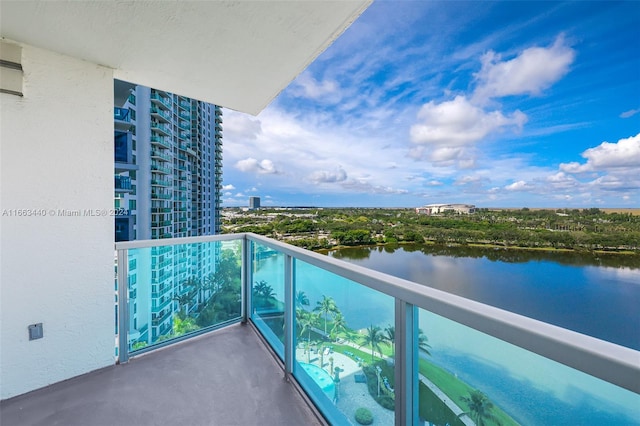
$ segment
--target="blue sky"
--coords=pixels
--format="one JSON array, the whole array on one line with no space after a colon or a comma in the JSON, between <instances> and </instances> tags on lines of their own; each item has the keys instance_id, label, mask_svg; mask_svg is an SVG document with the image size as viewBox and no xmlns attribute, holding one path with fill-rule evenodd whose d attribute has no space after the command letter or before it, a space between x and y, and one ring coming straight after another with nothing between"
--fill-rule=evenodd
<instances>
[{"instance_id":1,"label":"blue sky","mask_svg":"<svg viewBox=\"0 0 640 426\"><path fill-rule=\"evenodd\" d=\"M412 207L426 204L462 202L484 207L640 207L640 2L533 2L377 1L257 117L224 109L224 206L248 205L248 196L261 196L263 205L288 205L390 207Z\"/></svg>"}]
</instances>

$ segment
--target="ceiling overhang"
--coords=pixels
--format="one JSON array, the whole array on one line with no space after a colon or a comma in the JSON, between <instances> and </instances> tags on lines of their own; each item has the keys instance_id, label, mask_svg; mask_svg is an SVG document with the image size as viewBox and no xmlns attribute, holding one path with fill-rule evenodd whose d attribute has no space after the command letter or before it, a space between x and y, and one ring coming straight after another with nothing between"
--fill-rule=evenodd
<instances>
[{"instance_id":1,"label":"ceiling overhang","mask_svg":"<svg viewBox=\"0 0 640 426\"><path fill-rule=\"evenodd\" d=\"M323 51L368 7L372 0L328 1L41 1L2 1L0 5L0 29L2 37L113 68L115 78L176 93L256 115Z\"/></svg>"}]
</instances>

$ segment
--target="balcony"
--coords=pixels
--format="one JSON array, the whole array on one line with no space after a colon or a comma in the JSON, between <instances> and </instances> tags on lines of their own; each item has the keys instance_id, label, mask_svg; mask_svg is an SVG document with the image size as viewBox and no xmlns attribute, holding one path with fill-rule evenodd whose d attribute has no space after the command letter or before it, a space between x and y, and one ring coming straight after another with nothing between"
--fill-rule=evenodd
<instances>
[{"instance_id":1,"label":"balcony","mask_svg":"<svg viewBox=\"0 0 640 426\"><path fill-rule=\"evenodd\" d=\"M151 130L164 136L171 136L172 133L171 128L168 124L159 122L157 121L152 121L151 124Z\"/></svg>"},{"instance_id":2,"label":"balcony","mask_svg":"<svg viewBox=\"0 0 640 426\"><path fill-rule=\"evenodd\" d=\"M161 109L154 105L155 106L152 106L150 111L152 116L156 119L160 119L167 122L171 120L171 114L169 111Z\"/></svg>"},{"instance_id":3,"label":"balcony","mask_svg":"<svg viewBox=\"0 0 640 426\"><path fill-rule=\"evenodd\" d=\"M151 157L154 159L158 159L165 162L171 162L171 158L167 153L162 151L162 150L152 148L151 151Z\"/></svg>"},{"instance_id":4,"label":"balcony","mask_svg":"<svg viewBox=\"0 0 640 426\"><path fill-rule=\"evenodd\" d=\"M527 410L564 409L579 411L593 404L608 420L637 418L640 395L638 352L308 251L252 234L240 234L117 243L118 283L130 280L128 265L138 259L136 292L127 292L127 285L118 288L118 318L119 364L2 402L3 423L12 424L163 424L173 420L193 424L354 424L354 410L365 405L374 415L374 424L413 425L431 415L428 409L439 406L464 425L474 424L455 409L463 403L445 393L443 384L431 376L444 342L434 338L437 334L465 344L473 362L488 356L496 375L509 373L500 388L486 393L504 393L510 416L526 419ZM165 276L160 291L151 294L149 282L141 281L144 258L165 250L201 259L198 267L221 272L209 287L195 275L181 282L181 291L177 291L179 268ZM395 326L394 345L368 346L365 330L388 324ZM137 315L139 330L161 324L164 334L152 337L129 332L129 318ZM530 381L547 398L528 405L530 395L520 387ZM143 318L150 318L153 304L168 308L161 317L142 323ZM464 380L463 371L452 375L441 369L437 373L453 381ZM336 305L314 314L314 308L330 298ZM384 408L373 397L377 390L391 406ZM226 300L209 311L208 302ZM362 379L374 384L372 394ZM176 294L174 306L165 298ZM449 351L447 356L455 358L461 354ZM246 409L238 409L239 399ZM132 310L137 301L138 313Z\"/></svg>"},{"instance_id":5,"label":"balcony","mask_svg":"<svg viewBox=\"0 0 640 426\"><path fill-rule=\"evenodd\" d=\"M171 102L170 98L165 97L161 96L156 92L153 92L150 97L153 104L165 109L169 110L171 107Z\"/></svg>"},{"instance_id":6,"label":"balcony","mask_svg":"<svg viewBox=\"0 0 640 426\"><path fill-rule=\"evenodd\" d=\"M132 126L130 114L130 110L126 108L114 107L114 123L115 129L119 130L126 131Z\"/></svg>"},{"instance_id":7,"label":"balcony","mask_svg":"<svg viewBox=\"0 0 640 426\"><path fill-rule=\"evenodd\" d=\"M205 336L140 358L126 366L114 366L53 385L26 395L2 402L2 423L9 425L60 424L67 425L151 425L170 424L193 425L316 425L320 423L298 393L293 390L291 384L283 380L281 372L268 351L250 327L235 325ZM170 373L165 369L170 365Z\"/></svg>"},{"instance_id":8,"label":"balcony","mask_svg":"<svg viewBox=\"0 0 640 426\"><path fill-rule=\"evenodd\" d=\"M115 191L119 193L130 192L132 192L131 178L128 176L123 176L118 175L114 176L114 183Z\"/></svg>"},{"instance_id":9,"label":"balcony","mask_svg":"<svg viewBox=\"0 0 640 426\"><path fill-rule=\"evenodd\" d=\"M152 145L159 145L165 148L171 149L171 144L169 140L163 136L152 135L150 139Z\"/></svg>"},{"instance_id":10,"label":"balcony","mask_svg":"<svg viewBox=\"0 0 640 426\"><path fill-rule=\"evenodd\" d=\"M445 349L447 340L458 342L463 352L447 349L447 358L466 357L472 362L483 359L492 366L494 374L506 375L499 388L486 391L501 402L494 405L505 408L508 420L520 422L531 408L525 401L524 383L547 395L546 404L534 409L583 410L583 404L594 404L611 419L633 418L640 405L640 370L636 351L521 316L252 234L239 234L152 241L141 241L117 244L119 262L118 280L125 283L129 278L126 259L143 258L159 247L172 247L174 252L187 253L202 260L197 270L218 270L224 278L208 283L196 275L186 277L184 268L176 268L164 282L183 286L173 312L165 313L161 321L173 323L165 335L139 342L128 339L126 326L119 329L120 363L154 349L217 330L201 339L227 345L218 335L255 330L275 357L286 378L308 398L330 424L354 424L354 409L364 405L371 411L377 424L414 425L429 418L432 406L464 424L474 424L461 413L467 408L451 388L468 384L463 370L452 374L439 364L443 359L436 354ZM139 281L137 295L126 294L126 289L121 289L118 299L130 301L119 306L119 315L125 325L135 298L140 296L144 284ZM394 344L368 345L367 338L372 332L381 333L384 327L394 327ZM208 303L212 300L228 300L222 310L219 304L209 312ZM375 383L374 392L369 392L363 380ZM141 300L138 306L153 305L153 300ZM250 323L251 327L236 327L236 323ZM235 369L244 370L246 364L235 364Z\"/></svg>"},{"instance_id":11,"label":"balcony","mask_svg":"<svg viewBox=\"0 0 640 426\"><path fill-rule=\"evenodd\" d=\"M171 174L171 169L167 167L162 166L158 164L152 164L151 166L151 170L158 173L165 174Z\"/></svg>"}]
</instances>

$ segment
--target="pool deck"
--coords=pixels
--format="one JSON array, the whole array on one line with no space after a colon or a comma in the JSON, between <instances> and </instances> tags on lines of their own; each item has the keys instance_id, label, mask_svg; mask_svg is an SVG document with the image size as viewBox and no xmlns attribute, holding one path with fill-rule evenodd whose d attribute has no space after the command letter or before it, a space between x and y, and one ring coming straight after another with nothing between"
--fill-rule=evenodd
<instances>
[{"instance_id":1,"label":"pool deck","mask_svg":"<svg viewBox=\"0 0 640 426\"><path fill-rule=\"evenodd\" d=\"M362 373L362 369L355 360L344 354L334 352L323 357L324 364L323 367L329 374L330 370L329 358L333 356L334 362L334 368L339 367L343 370L340 374L339 395L337 405L338 409L346 415L353 425L358 425L355 421L355 413L357 409L363 407L369 409L374 416L375 424L384 425L393 425L395 421L395 416L393 411L386 409L378 404L369 393L366 383L356 383L354 375ZM308 354L302 349L296 349L296 359L300 362L308 363ZM319 357L317 353L312 353L310 359L312 364L319 366Z\"/></svg>"},{"instance_id":2,"label":"pool deck","mask_svg":"<svg viewBox=\"0 0 640 426\"><path fill-rule=\"evenodd\" d=\"M65 381L0 403L0 424L10 426L46 425L85 426L129 425L138 426L166 424L185 425L220 425L224 426L243 425L320 425L324 422L317 418L291 383L283 380L283 371L251 327L239 324L134 358L126 365L116 365Z\"/></svg>"}]
</instances>

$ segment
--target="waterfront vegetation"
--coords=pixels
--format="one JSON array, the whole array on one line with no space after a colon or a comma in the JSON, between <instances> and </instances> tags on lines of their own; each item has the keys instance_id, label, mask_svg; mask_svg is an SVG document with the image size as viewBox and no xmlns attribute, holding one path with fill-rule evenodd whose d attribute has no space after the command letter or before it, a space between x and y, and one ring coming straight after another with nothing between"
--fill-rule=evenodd
<instances>
[{"instance_id":1,"label":"waterfront vegetation","mask_svg":"<svg viewBox=\"0 0 640 426\"><path fill-rule=\"evenodd\" d=\"M317 360L321 368L330 368L329 373L333 375L333 357L325 355L325 349L329 348L332 353L344 354L361 367L366 379L367 386L370 396L382 407L393 411L395 404L394 387L395 383L394 356L395 331L393 326L384 327L372 324L363 330L355 330L348 327L344 320L344 316L332 298L325 295L313 306L304 292L298 291L295 296L296 304L296 334L299 348L303 348L306 355L305 363L313 362L311 354L317 354ZM467 384L454 375L431 362L428 357L434 349L429 345L427 335L419 329L418 345L421 355L419 361L419 373L432 383L463 411L457 416L448 405L421 381L419 391L420 417L432 424L464 425L461 417L466 415L479 424L514 425L518 424L479 390ZM276 298L272 287L264 281L258 281L253 284L254 307L259 315L261 311L268 312L264 319L267 325L282 342L284 338L282 316L271 316L273 308L281 304ZM483 404L476 404L479 394L483 397ZM481 417L482 423L478 422Z\"/></svg>"},{"instance_id":2,"label":"waterfront vegetation","mask_svg":"<svg viewBox=\"0 0 640 426\"><path fill-rule=\"evenodd\" d=\"M355 208L332 209L309 208L305 209L266 209L247 211L236 209L225 209L223 216L223 232L251 232L267 236L312 250L330 249L340 246L352 246L378 244L418 243L467 246L473 245L534 250L560 250L631 254L640 254L640 210L613 212L596 208L584 209L480 209L474 214L457 214L450 212L439 215L418 214L412 209Z\"/></svg>"}]
</instances>

